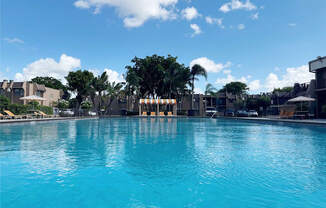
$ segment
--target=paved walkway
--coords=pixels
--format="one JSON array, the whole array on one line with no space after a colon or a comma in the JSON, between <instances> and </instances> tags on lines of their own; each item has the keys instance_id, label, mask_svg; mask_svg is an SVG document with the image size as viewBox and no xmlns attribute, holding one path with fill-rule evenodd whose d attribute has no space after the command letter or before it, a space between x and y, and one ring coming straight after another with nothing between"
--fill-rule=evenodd
<instances>
[{"instance_id":1,"label":"paved walkway","mask_svg":"<svg viewBox=\"0 0 326 208\"><path fill-rule=\"evenodd\" d=\"M308 124L321 125L326 126L326 119L311 119L299 120L289 119L271 118L265 118L247 117L219 117L221 118L239 120L255 121L266 122L275 122L292 123ZM219 118L218 116L217 118Z\"/></svg>"},{"instance_id":2,"label":"paved walkway","mask_svg":"<svg viewBox=\"0 0 326 208\"><path fill-rule=\"evenodd\" d=\"M96 116L92 116L94 117L62 117L46 118L41 118L25 119L8 119L0 120L0 124L9 123L13 123L30 122L36 122L49 121L66 120L75 120L84 119L88 119L92 118L95 119L99 118Z\"/></svg>"}]
</instances>

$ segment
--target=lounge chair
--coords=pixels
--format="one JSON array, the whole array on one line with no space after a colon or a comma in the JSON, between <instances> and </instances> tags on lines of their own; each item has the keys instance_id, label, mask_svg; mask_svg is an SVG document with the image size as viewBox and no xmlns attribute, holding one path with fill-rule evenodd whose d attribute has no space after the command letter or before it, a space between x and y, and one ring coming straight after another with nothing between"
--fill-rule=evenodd
<instances>
[{"instance_id":1,"label":"lounge chair","mask_svg":"<svg viewBox=\"0 0 326 208\"><path fill-rule=\"evenodd\" d=\"M156 116L156 113L155 112L151 112L150 116Z\"/></svg>"},{"instance_id":2,"label":"lounge chair","mask_svg":"<svg viewBox=\"0 0 326 208\"><path fill-rule=\"evenodd\" d=\"M6 116L4 116L4 115L0 113L0 119L2 120L6 118Z\"/></svg>"},{"instance_id":3,"label":"lounge chair","mask_svg":"<svg viewBox=\"0 0 326 208\"><path fill-rule=\"evenodd\" d=\"M294 118L295 113L292 111L293 112L288 112L287 114L287 118L291 119Z\"/></svg>"},{"instance_id":4,"label":"lounge chair","mask_svg":"<svg viewBox=\"0 0 326 208\"><path fill-rule=\"evenodd\" d=\"M168 112L167 116L173 116L172 112Z\"/></svg>"},{"instance_id":5,"label":"lounge chair","mask_svg":"<svg viewBox=\"0 0 326 208\"><path fill-rule=\"evenodd\" d=\"M41 111L38 111L39 114L43 117L48 118L52 118L53 116L52 115L48 115Z\"/></svg>"},{"instance_id":6,"label":"lounge chair","mask_svg":"<svg viewBox=\"0 0 326 208\"><path fill-rule=\"evenodd\" d=\"M12 112L8 110L4 110L4 114L5 112L7 114L9 118L16 119L21 119L25 117L27 116L17 115L13 114Z\"/></svg>"},{"instance_id":7,"label":"lounge chair","mask_svg":"<svg viewBox=\"0 0 326 208\"><path fill-rule=\"evenodd\" d=\"M147 116L147 112L142 112L142 116Z\"/></svg>"},{"instance_id":8,"label":"lounge chair","mask_svg":"<svg viewBox=\"0 0 326 208\"><path fill-rule=\"evenodd\" d=\"M159 112L159 116L165 116L164 112Z\"/></svg>"}]
</instances>

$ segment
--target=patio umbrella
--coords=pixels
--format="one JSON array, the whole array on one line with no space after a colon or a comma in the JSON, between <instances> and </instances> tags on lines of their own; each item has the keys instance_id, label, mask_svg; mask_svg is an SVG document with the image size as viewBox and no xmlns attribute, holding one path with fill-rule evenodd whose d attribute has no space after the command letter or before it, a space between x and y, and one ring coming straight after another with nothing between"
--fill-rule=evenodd
<instances>
[{"instance_id":1,"label":"patio umbrella","mask_svg":"<svg viewBox=\"0 0 326 208\"><path fill-rule=\"evenodd\" d=\"M302 110L302 103L305 102L311 102L316 100L313 98L301 96L294 98L287 101L288 102L301 102L301 112Z\"/></svg>"},{"instance_id":2,"label":"patio umbrella","mask_svg":"<svg viewBox=\"0 0 326 208\"><path fill-rule=\"evenodd\" d=\"M32 96L27 96L19 98L20 100L35 101L44 101L48 100L44 98L36 95L30 95ZM33 111L34 109L34 104L33 106Z\"/></svg>"}]
</instances>

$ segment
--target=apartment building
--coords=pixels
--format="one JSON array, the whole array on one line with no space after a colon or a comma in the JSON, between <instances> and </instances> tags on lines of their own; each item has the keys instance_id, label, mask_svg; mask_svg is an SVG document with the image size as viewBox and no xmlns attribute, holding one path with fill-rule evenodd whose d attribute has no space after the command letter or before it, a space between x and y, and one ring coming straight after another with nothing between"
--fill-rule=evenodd
<instances>
[{"instance_id":1,"label":"apartment building","mask_svg":"<svg viewBox=\"0 0 326 208\"><path fill-rule=\"evenodd\" d=\"M320 118L326 118L326 56L322 57L318 57L318 58L314 60L309 62L309 68L310 72L315 73L315 78L316 82L315 87L315 91L317 99L317 117Z\"/></svg>"},{"instance_id":2,"label":"apartment building","mask_svg":"<svg viewBox=\"0 0 326 208\"><path fill-rule=\"evenodd\" d=\"M63 93L63 91L46 87L43 85L38 84L25 81L26 82L14 82L13 80L7 81L9 80L3 80L3 82L0 82L0 95L2 95L6 96L10 99L11 103L22 104L27 104L28 101L24 101L19 99L22 97L34 95L45 98L46 99L45 101L41 101L40 104L46 106L53 106L53 103L58 101L62 97Z\"/></svg>"}]
</instances>

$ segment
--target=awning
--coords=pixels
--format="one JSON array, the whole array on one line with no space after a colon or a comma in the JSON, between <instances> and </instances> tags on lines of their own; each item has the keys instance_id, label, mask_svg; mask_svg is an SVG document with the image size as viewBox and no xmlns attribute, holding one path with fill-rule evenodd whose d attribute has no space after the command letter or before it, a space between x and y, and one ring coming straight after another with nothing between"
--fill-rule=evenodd
<instances>
[{"instance_id":1,"label":"awning","mask_svg":"<svg viewBox=\"0 0 326 208\"><path fill-rule=\"evenodd\" d=\"M316 100L313 98L301 96L294 98L287 101L288 102L311 102Z\"/></svg>"},{"instance_id":2,"label":"awning","mask_svg":"<svg viewBox=\"0 0 326 208\"><path fill-rule=\"evenodd\" d=\"M173 105L177 104L176 99L140 99L139 102L139 104L168 104Z\"/></svg>"},{"instance_id":3,"label":"awning","mask_svg":"<svg viewBox=\"0 0 326 208\"><path fill-rule=\"evenodd\" d=\"M30 95L32 96L27 96L19 98L20 100L24 100L37 101L46 101L46 99L45 98L34 95Z\"/></svg>"}]
</instances>

